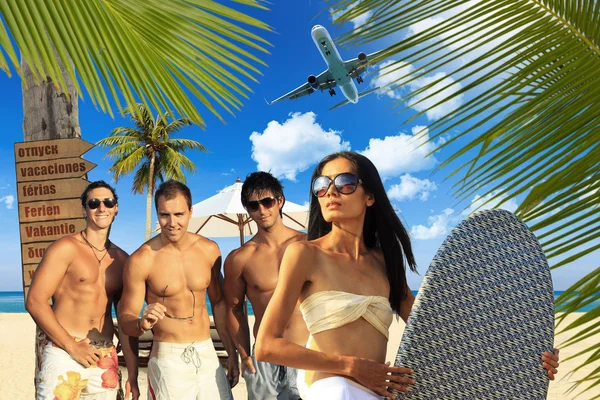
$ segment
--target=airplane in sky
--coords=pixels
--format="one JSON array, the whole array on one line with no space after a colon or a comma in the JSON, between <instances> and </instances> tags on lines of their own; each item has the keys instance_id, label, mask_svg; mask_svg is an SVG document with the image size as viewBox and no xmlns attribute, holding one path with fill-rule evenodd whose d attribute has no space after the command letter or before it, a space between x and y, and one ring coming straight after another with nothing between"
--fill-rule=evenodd
<instances>
[{"instance_id":1,"label":"airplane in sky","mask_svg":"<svg viewBox=\"0 0 600 400\"><path fill-rule=\"evenodd\" d=\"M317 25L312 28L311 35L315 43L326 63L328 68L317 76L313 75L309 75L306 83L286 94L268 103L273 104L282 100L288 99L293 100L305 95L309 95L318 90L322 91L327 89L330 96L336 95L335 86L339 87L346 99L329 109L331 110L335 109L349 103L357 103L359 98L371 93L380 88L378 87L359 93L353 79L359 84L364 82L361 75L367 68L369 60L381 52L374 53L367 55L361 51L356 58L346 61L342 59L334 43L325 27Z\"/></svg>"}]
</instances>

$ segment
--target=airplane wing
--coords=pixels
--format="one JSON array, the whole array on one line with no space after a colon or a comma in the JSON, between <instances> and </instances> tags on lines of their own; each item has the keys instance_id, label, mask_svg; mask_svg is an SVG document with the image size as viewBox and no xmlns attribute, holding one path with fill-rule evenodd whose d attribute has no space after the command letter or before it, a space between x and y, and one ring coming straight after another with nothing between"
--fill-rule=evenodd
<instances>
[{"instance_id":1,"label":"airplane wing","mask_svg":"<svg viewBox=\"0 0 600 400\"><path fill-rule=\"evenodd\" d=\"M376 87L365 91L361 93L359 93L359 98L361 98L365 96L374 92L375 91L380 89L380 87ZM331 111L349 103L350 102L346 99L330 108L329 111Z\"/></svg>"},{"instance_id":2,"label":"airplane wing","mask_svg":"<svg viewBox=\"0 0 600 400\"><path fill-rule=\"evenodd\" d=\"M373 65L372 60L383 53L383 49L379 51L375 52L367 55L367 59L364 61L362 61L357 58L352 59L344 62L346 70L351 78L355 78L363 73L369 65Z\"/></svg>"},{"instance_id":3,"label":"airplane wing","mask_svg":"<svg viewBox=\"0 0 600 400\"><path fill-rule=\"evenodd\" d=\"M324 90L335 87L336 83L328 68L316 77L316 85L317 83L319 88L315 89L307 82L297 88L282 96L270 102L268 100L266 104L273 104L282 100L288 99L292 100L296 99L305 95L309 95L318 90Z\"/></svg>"}]
</instances>

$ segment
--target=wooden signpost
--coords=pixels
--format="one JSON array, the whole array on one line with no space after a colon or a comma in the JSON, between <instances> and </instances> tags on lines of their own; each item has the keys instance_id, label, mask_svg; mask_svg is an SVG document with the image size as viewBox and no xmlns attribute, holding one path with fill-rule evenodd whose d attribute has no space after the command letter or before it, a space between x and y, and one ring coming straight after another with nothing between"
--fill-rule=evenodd
<instances>
[{"instance_id":1,"label":"wooden signpost","mask_svg":"<svg viewBox=\"0 0 600 400\"><path fill-rule=\"evenodd\" d=\"M86 224L83 215L80 196L89 182L83 177L97 165L81 158L81 155L91 149L94 145L79 138L14 143L15 155L21 244L22 248L22 262L24 294L26 298L35 271L47 247L54 241L66 235L75 233L84 229Z\"/></svg>"}]
</instances>

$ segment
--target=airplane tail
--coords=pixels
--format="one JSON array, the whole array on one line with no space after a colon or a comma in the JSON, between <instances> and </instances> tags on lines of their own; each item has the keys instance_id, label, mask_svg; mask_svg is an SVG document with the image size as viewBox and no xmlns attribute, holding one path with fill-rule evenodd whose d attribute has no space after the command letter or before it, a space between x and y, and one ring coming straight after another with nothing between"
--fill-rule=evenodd
<instances>
[{"instance_id":1,"label":"airplane tail","mask_svg":"<svg viewBox=\"0 0 600 400\"><path fill-rule=\"evenodd\" d=\"M372 93L373 92L379 89L380 89L380 87L376 87L371 89L370 89L363 92L359 93L358 97L360 98ZM331 111L349 103L349 102L347 99L335 105L328 110Z\"/></svg>"}]
</instances>

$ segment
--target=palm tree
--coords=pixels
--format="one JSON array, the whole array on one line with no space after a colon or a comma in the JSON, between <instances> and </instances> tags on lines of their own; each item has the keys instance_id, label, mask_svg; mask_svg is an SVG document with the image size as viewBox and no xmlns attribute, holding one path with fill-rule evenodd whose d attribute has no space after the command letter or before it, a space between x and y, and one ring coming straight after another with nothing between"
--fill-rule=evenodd
<instances>
[{"instance_id":1,"label":"palm tree","mask_svg":"<svg viewBox=\"0 0 600 400\"><path fill-rule=\"evenodd\" d=\"M130 0L126 2L114 0L45 0L41 2L8 0L0 2L0 68L11 76L11 64L23 81L24 141L81 137L78 118L78 97L85 89L93 104L113 116L110 98L120 111L124 108L134 108L138 101L170 113L172 107L183 116L202 126L203 120L186 93L190 92L207 108L221 118L212 104L216 103L229 112L240 107L239 97L245 97L249 88L240 78L254 80L259 71L253 64L265 64L248 50L265 53L266 41L241 25L264 31L271 30L266 24L243 13L210 0L198 2L183 0ZM245 0L237 3L263 9L262 0ZM35 350L40 348L42 337L38 328ZM39 355L36 350L36 366Z\"/></svg>"},{"instance_id":2,"label":"palm tree","mask_svg":"<svg viewBox=\"0 0 600 400\"><path fill-rule=\"evenodd\" d=\"M137 104L137 110L127 110L136 128L124 127L115 128L107 138L100 140L96 144L102 147L113 147L106 155L115 161L110 170L116 183L124 175L132 173L136 169L132 186L132 192L142 194L146 191L146 240L150 239L152 207L152 197L158 180L173 179L186 183L186 179L183 170L195 173L196 167L192 161L183 154L186 150L195 149L206 152L205 146L196 141L185 139L174 139L170 137L186 126L191 125L191 120L184 118L178 119L169 123L167 114L160 114L153 120L148 109L142 104Z\"/></svg>"},{"instance_id":3,"label":"palm tree","mask_svg":"<svg viewBox=\"0 0 600 400\"><path fill-rule=\"evenodd\" d=\"M194 1L180 0L131 0L126 2L115 0L47 0L35 3L12 0L0 1L0 66L10 77L12 68L24 79L24 90L40 84L41 89L23 104L31 125L37 127L45 124L51 128L55 124L44 115L44 107L54 107L61 119L77 118L72 98L87 92L93 104L113 116L112 102L121 111L127 108L134 109L138 101L158 111L175 111L203 127L204 121L187 93L191 93L207 108L221 118L215 103L230 113L241 107L241 99L250 89L243 79L255 80L259 72L255 65L265 65L253 52L266 53L266 41L248 29L271 30L265 23L213 0ZM243 5L264 9L262 0L243 0ZM50 139L53 130L49 128L33 139ZM20 51L23 67L20 62L11 38ZM38 94L47 97L47 104L40 103ZM56 129L71 131L61 123ZM39 111L40 116L35 119L33 110ZM65 132L63 138L73 133Z\"/></svg>"},{"instance_id":4,"label":"palm tree","mask_svg":"<svg viewBox=\"0 0 600 400\"><path fill-rule=\"evenodd\" d=\"M445 147L454 142L462 145L442 163L440 168L455 165L448 176L458 176L454 194L462 200L481 190L500 203L517 196L525 196L517 213L536 233L553 268L564 267L586 255L599 254L600 242L600 109L600 3L595 0L416 0L408 2L396 0L337 0L331 12L340 24L361 16L367 20L364 24L341 38L346 45L356 45L392 35L405 38L390 46L376 61L395 55L397 62L380 72L395 74L395 84L405 83L442 70L454 81L438 79L406 95L400 102L421 102L442 96L429 110L460 94L466 99L463 105L429 125L432 140L451 132L453 137L439 147ZM600 298L600 266L566 290L556 301L558 329L568 315ZM561 329L562 333L594 321L569 339L563 346L579 342L589 337L600 337L600 307L595 307ZM587 390L600 384L600 341L573 357L588 355L578 368L596 365L579 383L588 382ZM404 63L416 65L416 72L409 73ZM398 34L409 27L421 27L407 31L409 35ZM451 89L449 95L439 95L445 89Z\"/></svg>"}]
</instances>

